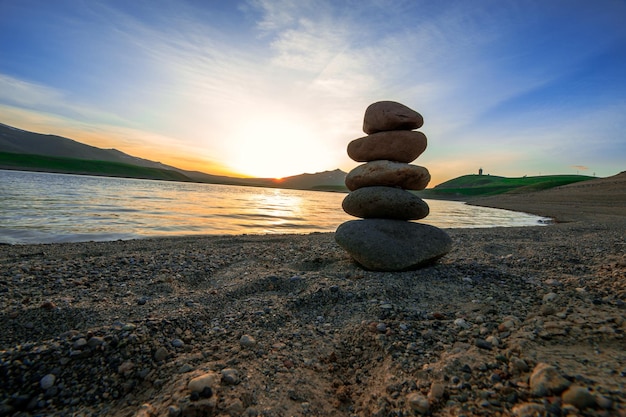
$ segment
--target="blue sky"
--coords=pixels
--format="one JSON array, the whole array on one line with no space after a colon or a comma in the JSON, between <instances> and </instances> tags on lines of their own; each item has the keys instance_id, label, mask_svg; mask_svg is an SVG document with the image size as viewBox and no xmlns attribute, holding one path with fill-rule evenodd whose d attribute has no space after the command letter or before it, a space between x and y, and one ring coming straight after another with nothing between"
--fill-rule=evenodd
<instances>
[{"instance_id":1,"label":"blue sky","mask_svg":"<svg viewBox=\"0 0 626 417\"><path fill-rule=\"evenodd\" d=\"M93 0L0 0L0 122L24 129L70 137L77 140L182 167L217 174L277 177L341 168L346 171L358 165L346 156L347 142L364 135L361 129L365 107L378 100L396 100L422 113L430 146L414 164L426 166L434 177L431 185L483 168L489 174L509 176L572 173L607 176L626 170L626 2L622 0L579 1L567 0L388 1L384 0L333 1Z\"/></svg>"}]
</instances>

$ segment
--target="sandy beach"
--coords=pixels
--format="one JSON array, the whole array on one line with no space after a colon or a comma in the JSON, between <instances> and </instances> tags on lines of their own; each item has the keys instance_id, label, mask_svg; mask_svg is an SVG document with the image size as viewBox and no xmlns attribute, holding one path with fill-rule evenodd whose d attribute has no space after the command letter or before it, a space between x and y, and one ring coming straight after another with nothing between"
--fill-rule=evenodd
<instances>
[{"instance_id":1,"label":"sandy beach","mask_svg":"<svg viewBox=\"0 0 626 417\"><path fill-rule=\"evenodd\" d=\"M454 241L454 249L433 266L398 274L361 270L334 241L333 234L213 236L67 244L0 246L0 416L52 415L57 416L401 416L626 416L626 179L619 176L523 196L495 197L473 203L555 217L556 224L535 227L446 230Z\"/></svg>"}]
</instances>

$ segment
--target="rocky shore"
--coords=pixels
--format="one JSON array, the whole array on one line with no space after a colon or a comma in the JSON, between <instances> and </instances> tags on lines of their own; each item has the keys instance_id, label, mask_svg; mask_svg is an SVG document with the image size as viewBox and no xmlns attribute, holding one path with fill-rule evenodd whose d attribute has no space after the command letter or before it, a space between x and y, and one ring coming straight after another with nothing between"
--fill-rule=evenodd
<instances>
[{"instance_id":1,"label":"rocky shore","mask_svg":"<svg viewBox=\"0 0 626 417\"><path fill-rule=\"evenodd\" d=\"M72 244L0 246L0 416L210 416L214 415L251 416L327 415L332 416L626 416L626 216L622 209L587 217L586 210L560 212L557 204L540 214L562 215L568 221L534 228L448 229L454 249L434 265L410 272L373 272L360 269L334 241L333 234L194 237Z\"/></svg>"}]
</instances>

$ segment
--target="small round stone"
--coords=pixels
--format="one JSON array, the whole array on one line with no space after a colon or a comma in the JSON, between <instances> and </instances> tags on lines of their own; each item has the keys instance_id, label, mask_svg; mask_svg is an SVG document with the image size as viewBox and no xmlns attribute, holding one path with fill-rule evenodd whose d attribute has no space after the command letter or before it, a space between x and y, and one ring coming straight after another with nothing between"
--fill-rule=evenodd
<instances>
[{"instance_id":1,"label":"small round stone","mask_svg":"<svg viewBox=\"0 0 626 417\"><path fill-rule=\"evenodd\" d=\"M231 368L226 368L221 371L222 377L222 381L227 384L232 385L240 384L238 383L241 381L239 372L235 369Z\"/></svg>"},{"instance_id":2,"label":"small round stone","mask_svg":"<svg viewBox=\"0 0 626 417\"><path fill-rule=\"evenodd\" d=\"M240 345L245 348L247 348L254 347L256 344L256 340L251 336L246 334L246 335L241 336L240 341Z\"/></svg>"},{"instance_id":3,"label":"small round stone","mask_svg":"<svg viewBox=\"0 0 626 417\"><path fill-rule=\"evenodd\" d=\"M167 349L163 347L159 347L156 351L154 355L154 359L157 361L163 361L168 358L169 353Z\"/></svg>"},{"instance_id":4,"label":"small round stone","mask_svg":"<svg viewBox=\"0 0 626 417\"><path fill-rule=\"evenodd\" d=\"M427 203L415 194L398 188L377 186L360 188L348 194L343 200L342 205L345 212L356 217L365 218L383 218L403 220L418 220L426 217L429 213L429 207Z\"/></svg>"},{"instance_id":5,"label":"small round stone","mask_svg":"<svg viewBox=\"0 0 626 417\"><path fill-rule=\"evenodd\" d=\"M351 141L347 147L347 152L350 158L358 162L367 162L375 160L388 160L407 163L411 162L417 158L423 153L427 146L427 138L422 132L414 131L389 131L376 133Z\"/></svg>"},{"instance_id":6,"label":"small round stone","mask_svg":"<svg viewBox=\"0 0 626 417\"><path fill-rule=\"evenodd\" d=\"M420 190L425 189L430 180L430 175L428 171L425 167L386 160L377 160L358 166L349 172L345 179L345 185L351 192L363 187L376 186L398 187L409 190Z\"/></svg>"},{"instance_id":7,"label":"small round stone","mask_svg":"<svg viewBox=\"0 0 626 417\"><path fill-rule=\"evenodd\" d=\"M53 374L48 374L41 378L40 382L40 386L44 391L49 389L49 388L53 387L56 380L56 376Z\"/></svg>"}]
</instances>

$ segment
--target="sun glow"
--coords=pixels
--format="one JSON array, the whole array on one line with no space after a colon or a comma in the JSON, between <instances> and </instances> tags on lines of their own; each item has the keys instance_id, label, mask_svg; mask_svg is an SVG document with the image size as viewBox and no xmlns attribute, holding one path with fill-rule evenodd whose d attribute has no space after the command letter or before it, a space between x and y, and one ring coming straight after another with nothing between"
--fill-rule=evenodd
<instances>
[{"instance_id":1,"label":"sun glow","mask_svg":"<svg viewBox=\"0 0 626 417\"><path fill-rule=\"evenodd\" d=\"M300 124L292 120L287 120L275 117L259 117L237 127L232 133L232 137L228 144L230 154L225 161L233 170L247 176L266 178L272 178L279 183L284 177L312 171L317 172L325 159L325 147L318 142L311 131L305 124Z\"/></svg>"}]
</instances>

